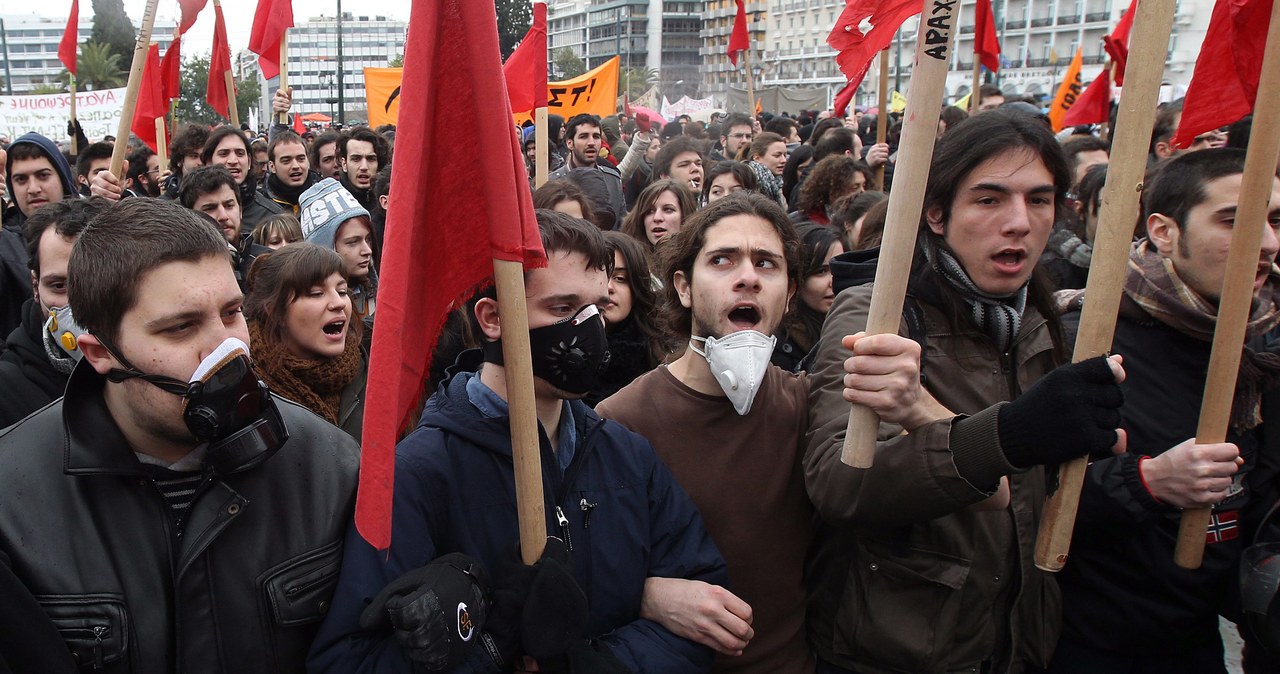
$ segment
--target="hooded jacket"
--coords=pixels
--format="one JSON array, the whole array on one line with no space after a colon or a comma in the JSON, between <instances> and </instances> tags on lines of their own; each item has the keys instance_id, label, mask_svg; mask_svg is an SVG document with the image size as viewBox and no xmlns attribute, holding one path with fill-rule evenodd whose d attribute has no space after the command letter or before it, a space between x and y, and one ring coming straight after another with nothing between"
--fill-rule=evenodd
<instances>
[{"instance_id":1,"label":"hooded jacket","mask_svg":"<svg viewBox=\"0 0 1280 674\"><path fill-rule=\"evenodd\" d=\"M21 145L35 145L49 159L58 175L63 189L63 198L73 198L78 196L72 170L65 157L53 141L36 132L30 132L14 140L9 146L5 166L5 176L7 192L12 200L14 192L12 181L12 166L14 159L14 147ZM14 199L14 205L4 212L4 227L22 235L21 228L28 214L20 212Z\"/></svg>"},{"instance_id":2,"label":"hooded jacket","mask_svg":"<svg viewBox=\"0 0 1280 674\"><path fill-rule=\"evenodd\" d=\"M636 673L676 674L708 671L713 652L638 616L645 578L653 576L695 579L718 585L727 582L726 567L689 496L680 488L647 441L612 421L603 420L579 400L569 402L577 435L575 455L562 476L544 430L540 435L548 531L565 540L571 551L574 573L589 602L588 633L608 647L614 656ZM418 429L397 446L391 548L386 552L373 549L351 528L334 603L318 635L308 664L312 672L415 672L390 631L373 633L359 629L359 615L371 599L392 581L442 555L458 551L479 560L491 577L500 560L510 556L518 537L509 419L484 417L470 401L465 388L476 373L458 373L430 398ZM476 649L468 663L453 672L495 671L482 649ZM561 513L566 525L556 524Z\"/></svg>"},{"instance_id":3,"label":"hooded jacket","mask_svg":"<svg viewBox=\"0 0 1280 674\"><path fill-rule=\"evenodd\" d=\"M4 351L0 355L0 429L15 423L61 396L69 376L55 368L44 348L44 324L47 316L33 299L28 299L23 307L23 324L12 331L4 341Z\"/></svg>"}]
</instances>

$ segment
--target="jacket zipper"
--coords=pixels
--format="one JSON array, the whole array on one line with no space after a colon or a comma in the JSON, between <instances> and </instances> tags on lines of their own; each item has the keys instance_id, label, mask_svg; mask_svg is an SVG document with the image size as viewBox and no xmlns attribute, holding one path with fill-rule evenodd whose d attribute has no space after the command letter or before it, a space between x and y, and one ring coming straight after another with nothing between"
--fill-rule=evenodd
<instances>
[{"instance_id":1,"label":"jacket zipper","mask_svg":"<svg viewBox=\"0 0 1280 674\"><path fill-rule=\"evenodd\" d=\"M105 666L105 658L103 644L104 639L110 632L109 626L96 625L95 626L82 628L72 628L60 629L59 632L66 635L74 635L83 634L87 636L92 635L95 640L93 647L93 669L103 669Z\"/></svg>"},{"instance_id":2,"label":"jacket zipper","mask_svg":"<svg viewBox=\"0 0 1280 674\"><path fill-rule=\"evenodd\" d=\"M603 423L601 419L584 433L580 439L582 447L575 454L561 482L553 504L558 525L565 540L566 547L572 552L573 547L570 529L570 524L561 504L565 503L569 492L591 446L591 440ZM584 509L589 515L591 509Z\"/></svg>"},{"instance_id":3,"label":"jacket zipper","mask_svg":"<svg viewBox=\"0 0 1280 674\"><path fill-rule=\"evenodd\" d=\"M332 576L323 573L318 577L291 587L286 590L285 595L288 598L292 598L302 593L312 589L322 584Z\"/></svg>"}]
</instances>

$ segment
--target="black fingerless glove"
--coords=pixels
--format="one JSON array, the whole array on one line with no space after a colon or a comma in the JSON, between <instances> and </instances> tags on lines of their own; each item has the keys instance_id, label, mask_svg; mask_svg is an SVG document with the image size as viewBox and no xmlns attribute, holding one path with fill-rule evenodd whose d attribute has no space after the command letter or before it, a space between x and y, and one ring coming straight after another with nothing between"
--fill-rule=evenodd
<instances>
[{"instance_id":1,"label":"black fingerless glove","mask_svg":"<svg viewBox=\"0 0 1280 674\"><path fill-rule=\"evenodd\" d=\"M998 436L1001 447L1009 463L1020 468L1028 468L1035 465L1058 464L1070 459L1107 450L1117 442L1116 430L1121 422L1119 410L1123 403L1123 395L1104 357L1096 357L1081 362L1059 367L1041 379L1020 397L1002 406L998 413Z\"/></svg>"},{"instance_id":2,"label":"black fingerless glove","mask_svg":"<svg viewBox=\"0 0 1280 674\"><path fill-rule=\"evenodd\" d=\"M532 567L524 565L516 549L499 567L495 574L493 611L486 630L486 645L499 667L510 666L521 654L540 660L563 654L573 645L585 639L588 614L586 598L573 576L571 559L563 541L554 537L548 537L544 553Z\"/></svg>"}]
</instances>

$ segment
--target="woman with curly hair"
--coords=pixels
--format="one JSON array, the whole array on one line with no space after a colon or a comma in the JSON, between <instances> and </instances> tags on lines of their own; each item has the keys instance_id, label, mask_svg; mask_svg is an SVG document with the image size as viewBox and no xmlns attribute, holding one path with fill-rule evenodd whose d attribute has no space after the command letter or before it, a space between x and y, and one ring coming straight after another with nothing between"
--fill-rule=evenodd
<instances>
[{"instance_id":1,"label":"woman with curly hair","mask_svg":"<svg viewBox=\"0 0 1280 674\"><path fill-rule=\"evenodd\" d=\"M682 220L691 215L697 208L693 195L682 181L671 179L661 179L652 183L641 192L633 209L629 211L623 222L621 231L642 243L651 254L657 243L665 237L680 231Z\"/></svg>"},{"instance_id":2,"label":"woman with curly hair","mask_svg":"<svg viewBox=\"0 0 1280 674\"><path fill-rule=\"evenodd\" d=\"M608 284L609 303L601 310L606 324L608 342L609 360L596 388L585 397L584 401L591 406L608 397L658 365L665 355L660 329L655 322L657 296L655 292L646 249L639 241L621 232L612 231L603 233L614 257L614 268Z\"/></svg>"},{"instance_id":3,"label":"woman with curly hair","mask_svg":"<svg viewBox=\"0 0 1280 674\"><path fill-rule=\"evenodd\" d=\"M866 164L846 155L833 155L825 158L817 164L801 187L797 208L792 214L792 220L797 223L810 222L822 225L830 225L830 207L842 197L876 189L874 172Z\"/></svg>"}]
</instances>

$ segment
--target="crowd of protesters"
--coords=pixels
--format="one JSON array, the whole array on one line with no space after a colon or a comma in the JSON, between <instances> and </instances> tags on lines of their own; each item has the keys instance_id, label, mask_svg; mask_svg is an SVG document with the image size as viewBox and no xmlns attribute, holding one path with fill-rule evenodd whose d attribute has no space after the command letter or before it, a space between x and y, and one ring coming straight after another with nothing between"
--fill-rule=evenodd
<instances>
[{"instance_id":1,"label":"crowd of protesters","mask_svg":"<svg viewBox=\"0 0 1280 674\"><path fill-rule=\"evenodd\" d=\"M534 566L520 562L500 308L491 286L454 309L435 348L417 424L397 445L391 548L370 547L352 521L388 200L416 185L392 185L394 127L296 132L280 123L265 131L186 125L172 137L168 166L135 138L119 176L110 170L112 143L84 138L75 157L33 132L3 146L4 210L0 247L0 613L0 672L380 672L1107 673L1226 673L1221 620L1236 624L1245 641L1245 672L1280 672L1280 609L1276 609L1280 444L1264 425L1280 382L1280 177L1272 183L1260 252L1227 443L1195 440L1252 118L1173 148L1182 102L1163 103L1157 116L1111 356L1070 363L1097 234L1104 191L1110 147L1104 128L1053 130L1038 104L985 86L974 114L949 106L942 114L912 260L898 334L865 335L903 121L865 110L714 115L708 123L635 114L550 116L549 180L536 185L537 148L531 126L520 133L548 267L526 271L526 296L549 541ZM1090 458L1069 559L1059 575L1035 568L1035 539L1062 462ZM871 469L840 462L851 402L871 407L882 420ZM1182 570L1172 560L1183 509L1213 507L1202 567ZM273 112L290 111L289 91L274 96Z\"/></svg>"}]
</instances>

